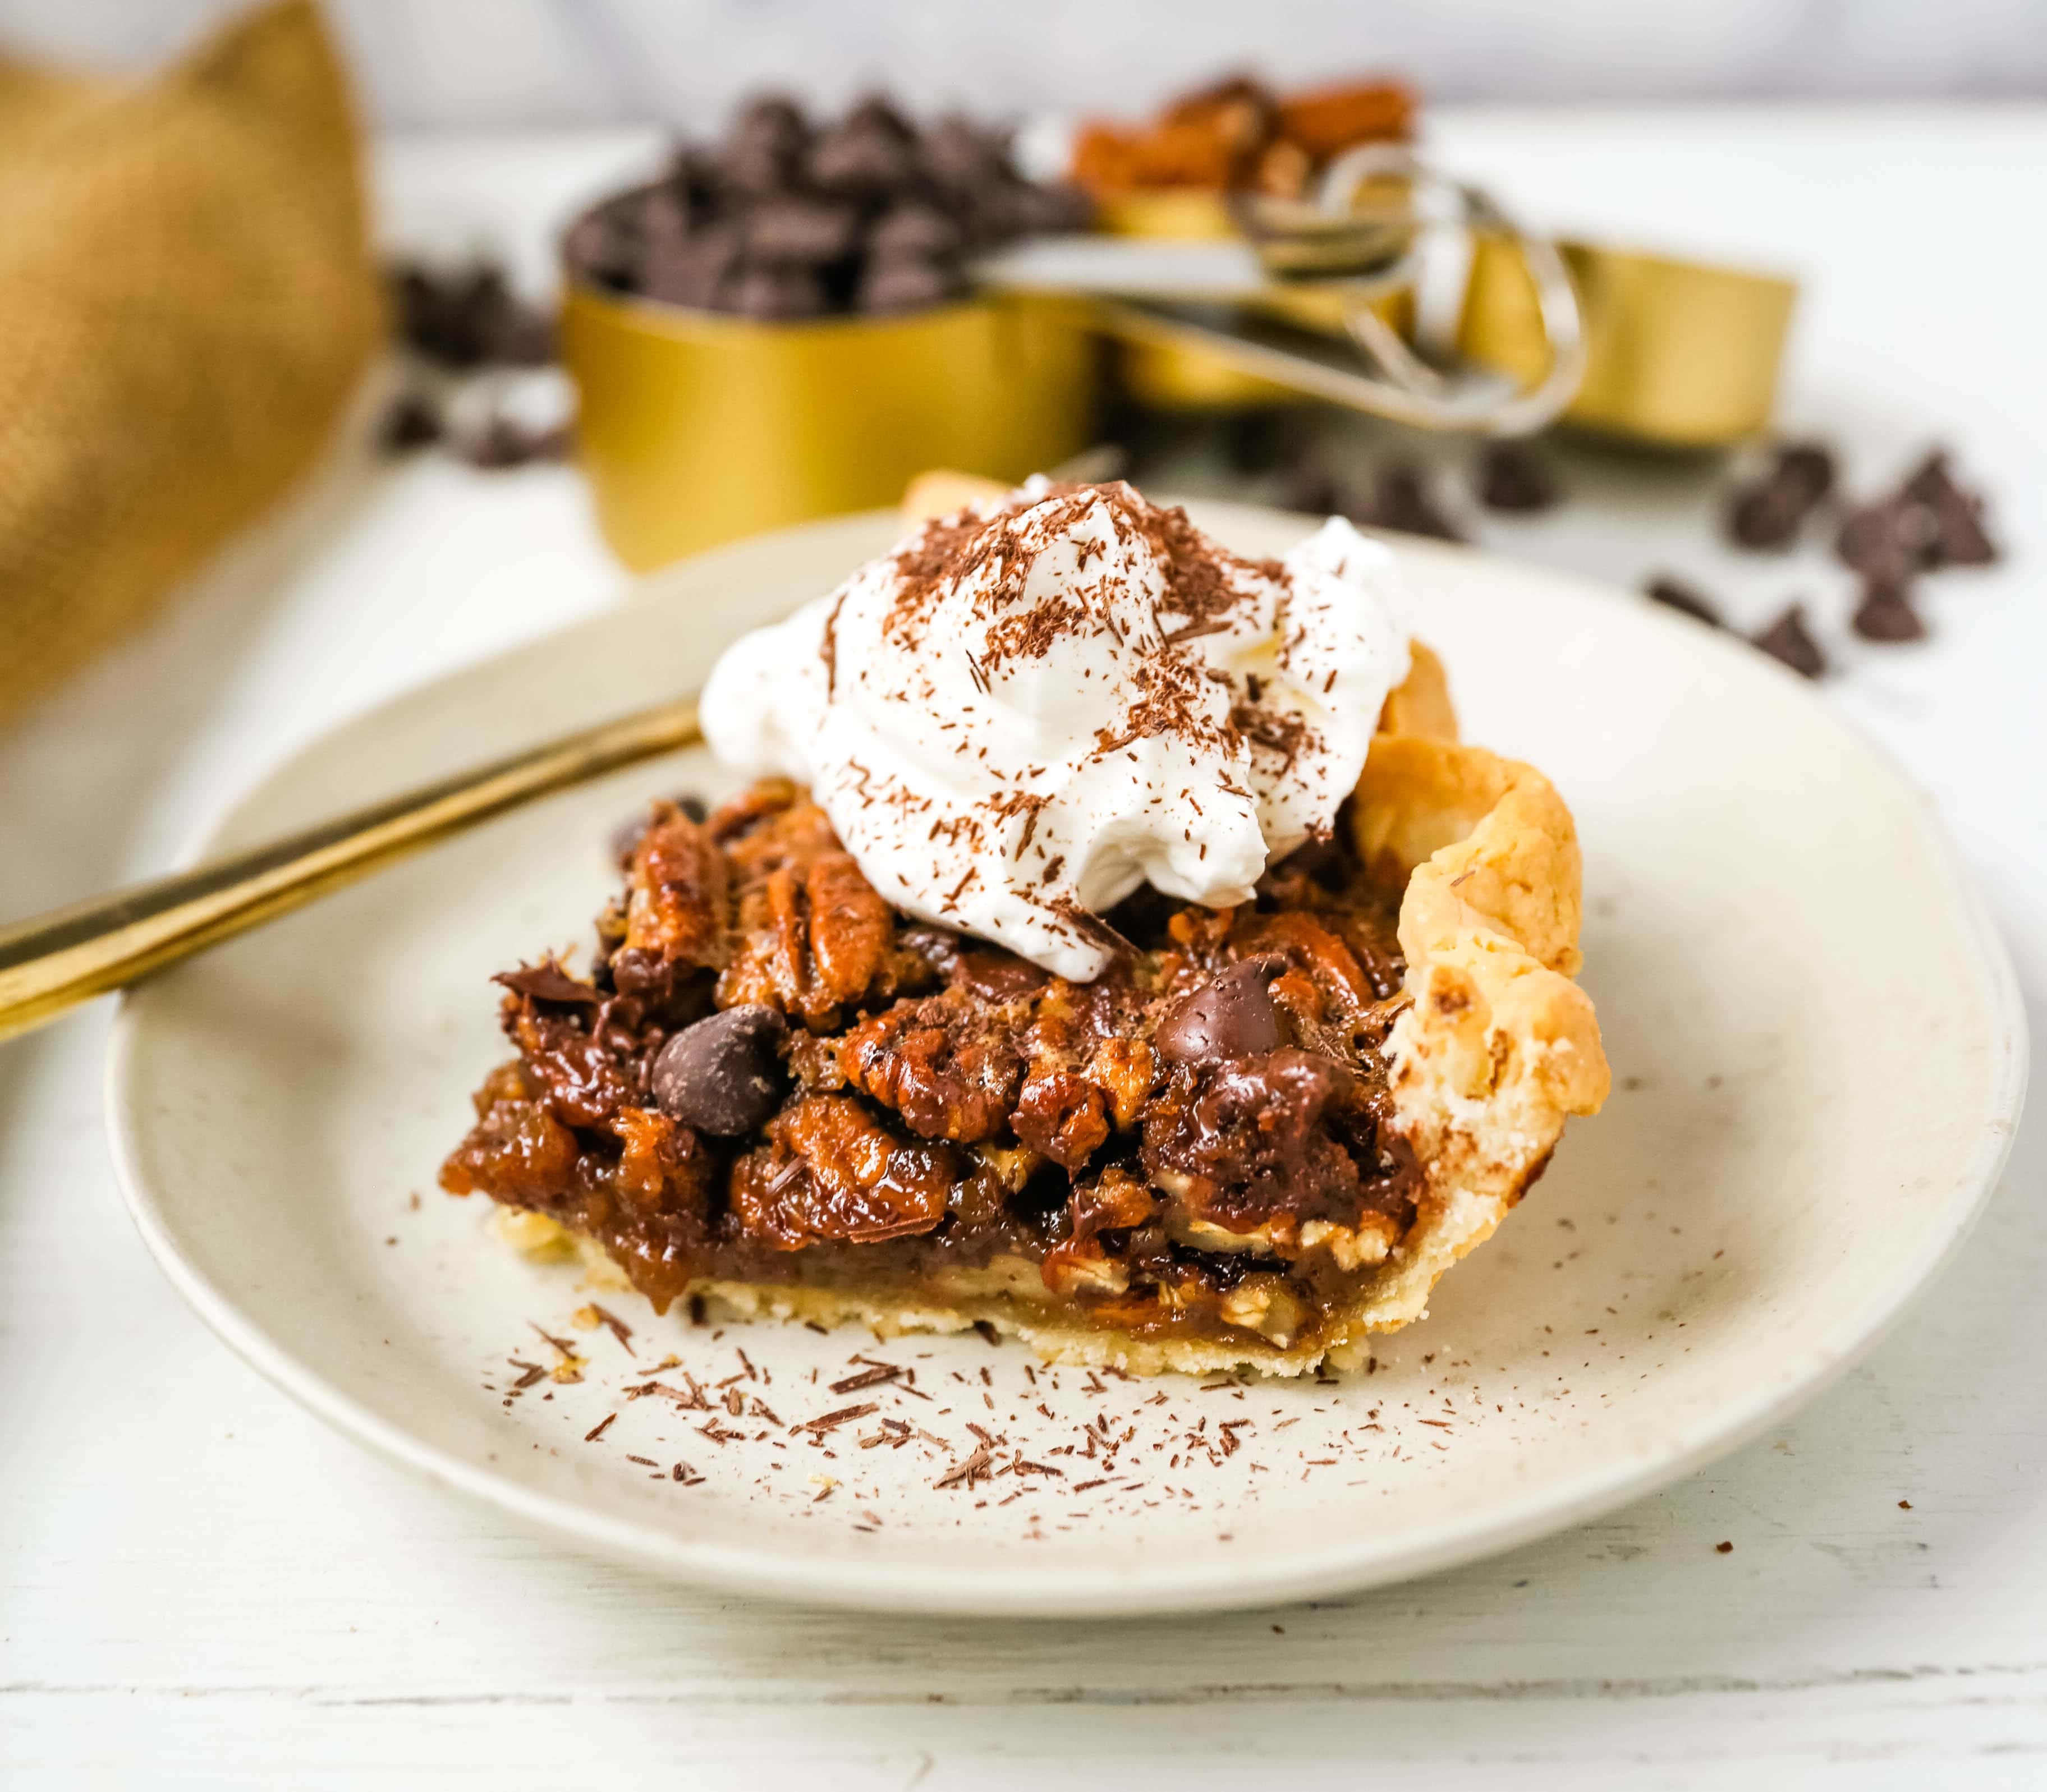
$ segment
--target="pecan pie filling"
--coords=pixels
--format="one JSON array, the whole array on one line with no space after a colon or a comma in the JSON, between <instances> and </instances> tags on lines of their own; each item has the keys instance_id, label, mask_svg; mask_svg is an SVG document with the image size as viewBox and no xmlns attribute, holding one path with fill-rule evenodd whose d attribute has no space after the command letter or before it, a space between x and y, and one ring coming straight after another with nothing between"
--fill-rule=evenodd
<instances>
[{"instance_id":1,"label":"pecan pie filling","mask_svg":"<svg viewBox=\"0 0 2047 1792\"><path fill-rule=\"evenodd\" d=\"M443 1186L544 1215L599 1246L658 1309L699 1284L805 1285L915 1304L1023 1307L1142 1337L1180 1336L1292 1347L1313 1344L1414 1226L1423 1179L1395 1121L1383 1047L1407 999L1395 926L1401 893L1368 875L1344 825L1269 869L1250 903L1218 910L1141 891L1097 923L1113 961L1093 981L1069 982L998 946L917 922L882 900L799 785L768 779L704 819L664 803L621 848L626 888L602 915L588 981L551 961L503 974L502 1025L517 1051L476 1093L477 1123L441 1171Z\"/></svg>"}]
</instances>

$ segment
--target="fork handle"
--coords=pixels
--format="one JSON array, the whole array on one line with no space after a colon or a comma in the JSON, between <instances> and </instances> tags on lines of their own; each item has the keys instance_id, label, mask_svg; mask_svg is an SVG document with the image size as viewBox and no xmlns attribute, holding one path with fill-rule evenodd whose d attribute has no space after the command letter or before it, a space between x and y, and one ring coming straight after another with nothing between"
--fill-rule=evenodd
<instances>
[{"instance_id":1,"label":"fork handle","mask_svg":"<svg viewBox=\"0 0 2047 1792\"><path fill-rule=\"evenodd\" d=\"M49 913L0 932L0 1039L36 1028L75 1004L114 989L289 911L424 848L540 797L693 744L700 738L695 702L690 699L637 712L337 818L268 845Z\"/></svg>"}]
</instances>

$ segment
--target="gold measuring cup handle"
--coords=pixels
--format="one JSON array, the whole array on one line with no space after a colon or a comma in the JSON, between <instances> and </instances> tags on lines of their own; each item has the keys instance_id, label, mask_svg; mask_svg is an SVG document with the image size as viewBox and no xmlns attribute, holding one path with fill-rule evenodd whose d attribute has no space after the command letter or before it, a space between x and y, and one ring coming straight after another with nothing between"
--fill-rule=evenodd
<instances>
[{"instance_id":1,"label":"gold measuring cup handle","mask_svg":"<svg viewBox=\"0 0 2047 1792\"><path fill-rule=\"evenodd\" d=\"M1533 286L1547 355L1547 369L1532 386L1502 392L1497 376L1447 375L1421 358L1380 310L1361 303L1345 306L1343 321L1352 339L1378 369L1380 413L1422 427L1509 437L1531 433L1554 420L1570 404L1583 382L1588 358L1582 307L1563 257L1553 241L1523 230L1483 189L1441 176L1403 145L1375 144L1359 146L1337 157L1324 172L1314 204L1322 219L1349 225L1373 215L1371 192L1392 184L1401 193L1396 212L1408 225L1433 202L1446 206L1449 221L1472 234L1504 239L1519 252Z\"/></svg>"},{"instance_id":2,"label":"gold measuring cup handle","mask_svg":"<svg viewBox=\"0 0 2047 1792\"><path fill-rule=\"evenodd\" d=\"M1444 176L1403 145L1363 145L1335 158L1306 199L1163 189L1125 195L1104 212L1105 234L1031 240L978 261L975 277L995 289L1093 297L1095 326L1143 353L1125 369L1140 396L1171 408L1273 401L1290 393L1308 395L1422 428L1499 436L1531 433L1558 417L1576 399L1588 366L1588 328L1573 277L1556 243L1522 228L1483 190ZM1444 371L1418 354L1407 337L1426 238L1445 228L1462 233L1476 257L1484 247L1517 251L1530 289L1533 336L1513 371L1476 359Z\"/></svg>"},{"instance_id":3,"label":"gold measuring cup handle","mask_svg":"<svg viewBox=\"0 0 2047 1792\"><path fill-rule=\"evenodd\" d=\"M40 1025L75 1004L132 981L296 908L413 853L536 799L693 744L700 737L693 699L640 711L332 820L277 842L42 916L0 933L0 1039Z\"/></svg>"}]
</instances>

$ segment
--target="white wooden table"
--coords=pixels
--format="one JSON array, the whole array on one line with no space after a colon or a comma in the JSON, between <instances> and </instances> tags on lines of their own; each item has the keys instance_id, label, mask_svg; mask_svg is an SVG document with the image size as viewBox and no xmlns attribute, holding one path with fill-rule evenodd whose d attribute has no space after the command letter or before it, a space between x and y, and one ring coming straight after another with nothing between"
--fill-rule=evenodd
<instances>
[{"instance_id":1,"label":"white wooden table","mask_svg":"<svg viewBox=\"0 0 2047 1792\"><path fill-rule=\"evenodd\" d=\"M659 1585L567 1556L408 1482L327 1432L234 1360L184 1310L144 1255L118 1203L100 1131L105 1005L0 1050L0 1782L11 1786L479 1785L826 1783L835 1787L1341 1782L1590 1787L1792 1783L1865 1787L2047 1784L2047 1127L2036 1104L1991 1212L1962 1256L1888 1341L1795 1421L1705 1474L1607 1520L1456 1573L1318 1608L1111 1627L891 1621L762 1607ZM1867 486L1937 435L1993 490L2007 567L1937 587L1933 644L1859 653L1833 689L1942 803L2018 957L2037 1035L2047 1010L2047 363L2040 329L2047 109L1998 112L1750 111L1446 116L1441 151L1558 223L1757 256L1807 277L1787 417L1848 442ZM161 866L197 821L294 743L388 692L613 600L625 583L596 542L572 476L553 467L486 476L432 459L385 469L351 450L293 514L234 548L163 621L0 745L0 912L21 913ZM542 223L648 151L645 138L395 145L380 166L393 234L413 242L509 245L539 266ZM1666 521L1685 474L1604 473L1577 470L1582 502L1554 523L1488 530L1494 544L1635 581L1656 563L1696 568L1751 618L1800 586L1836 627L1845 582L1815 555L1794 568L1720 555Z\"/></svg>"}]
</instances>

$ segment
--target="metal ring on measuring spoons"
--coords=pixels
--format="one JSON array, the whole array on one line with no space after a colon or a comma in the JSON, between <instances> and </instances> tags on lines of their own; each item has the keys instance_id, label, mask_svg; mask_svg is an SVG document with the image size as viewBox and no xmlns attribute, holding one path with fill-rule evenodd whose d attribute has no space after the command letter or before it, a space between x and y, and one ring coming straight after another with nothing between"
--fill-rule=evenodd
<instances>
[{"instance_id":1,"label":"metal ring on measuring spoons","mask_svg":"<svg viewBox=\"0 0 2047 1792\"><path fill-rule=\"evenodd\" d=\"M1415 230L1414 196L1417 192L1449 199L1452 221L1469 232L1496 234L1511 241L1530 277L1550 358L1548 370L1534 386L1501 396L1496 379L1445 373L1428 364L1380 313L1361 304L1345 308L1345 323L1353 341L1379 370L1384 415L1421 427L1500 436L1528 435L1549 424L1569 404L1583 381L1587 357L1581 306L1564 260L1553 242L1525 231L1482 189L1440 176L1402 145L1366 144L1339 155L1323 173L1316 209L1332 220L1373 215L1375 207L1357 204L1360 191L1376 181L1399 180L1409 189L1399 210Z\"/></svg>"}]
</instances>

